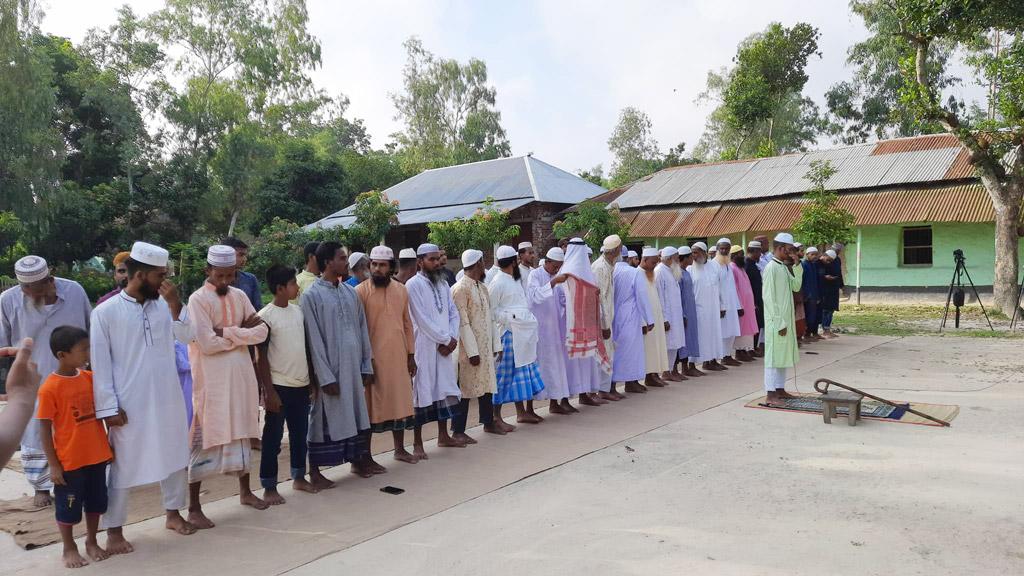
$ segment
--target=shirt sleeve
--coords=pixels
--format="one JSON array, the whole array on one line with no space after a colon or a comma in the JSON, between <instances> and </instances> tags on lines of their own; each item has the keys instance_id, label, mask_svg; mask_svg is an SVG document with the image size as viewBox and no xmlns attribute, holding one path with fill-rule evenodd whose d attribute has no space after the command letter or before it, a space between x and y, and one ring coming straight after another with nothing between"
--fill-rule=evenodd
<instances>
[{"instance_id":1,"label":"shirt sleeve","mask_svg":"<svg viewBox=\"0 0 1024 576\"><path fill-rule=\"evenodd\" d=\"M0 347L8 347L13 346L13 339L12 328L9 316L10 313L8 303L9 298L0 297Z\"/></svg>"},{"instance_id":2,"label":"shirt sleeve","mask_svg":"<svg viewBox=\"0 0 1024 576\"><path fill-rule=\"evenodd\" d=\"M434 343L447 345L451 338L440 330L433 319L426 316L423 311L430 310L435 306L432 296L425 293L427 291L420 288L422 282L415 282L407 285L410 301L410 311L419 333L423 335Z\"/></svg>"},{"instance_id":3,"label":"shirt sleeve","mask_svg":"<svg viewBox=\"0 0 1024 576\"><path fill-rule=\"evenodd\" d=\"M115 416L120 408L114 384L110 341L108 327L105 320L99 315L94 313L90 328L90 361L93 373L93 390L96 419L101 419Z\"/></svg>"},{"instance_id":4,"label":"shirt sleeve","mask_svg":"<svg viewBox=\"0 0 1024 576\"><path fill-rule=\"evenodd\" d=\"M47 420L53 420L56 415L57 411L55 399L51 388L45 384L40 388L38 394L36 419Z\"/></svg>"},{"instance_id":5,"label":"shirt sleeve","mask_svg":"<svg viewBox=\"0 0 1024 576\"><path fill-rule=\"evenodd\" d=\"M354 306L357 312L358 320L358 329L360 332L360 341L362 350L361 357L361 374L373 374L372 361L372 348L368 333L368 327L364 308L353 290L352 295L355 301Z\"/></svg>"},{"instance_id":6,"label":"shirt sleeve","mask_svg":"<svg viewBox=\"0 0 1024 576\"><path fill-rule=\"evenodd\" d=\"M790 288L794 292L798 292L801 290L803 281L803 275L804 269L802 265L800 266L793 266L790 274L787 274Z\"/></svg>"},{"instance_id":7,"label":"shirt sleeve","mask_svg":"<svg viewBox=\"0 0 1024 576\"><path fill-rule=\"evenodd\" d=\"M327 357L327 345L324 335L319 327L319 317L314 296L308 291L303 293L300 300L308 341L309 353L311 358L315 376L320 386L324 387L336 383L337 381Z\"/></svg>"},{"instance_id":8,"label":"shirt sleeve","mask_svg":"<svg viewBox=\"0 0 1024 576\"><path fill-rule=\"evenodd\" d=\"M791 290L787 279L775 278L780 273L790 276L784 269L768 266L765 270L763 281L763 292L765 328L768 334L774 334L783 329L788 327L787 309L784 303L784 298L793 299L789 292L780 292L779 288Z\"/></svg>"},{"instance_id":9,"label":"shirt sleeve","mask_svg":"<svg viewBox=\"0 0 1024 576\"><path fill-rule=\"evenodd\" d=\"M448 301L448 307L449 315L448 319L449 323L449 343L452 339L456 338L460 331L460 327L461 319L460 314L453 301L450 288L446 293Z\"/></svg>"},{"instance_id":10,"label":"shirt sleeve","mask_svg":"<svg viewBox=\"0 0 1024 576\"><path fill-rule=\"evenodd\" d=\"M453 290L452 297L454 302L460 313L460 344L467 357L479 356L479 346L471 324L468 312L469 308L469 290Z\"/></svg>"},{"instance_id":11,"label":"shirt sleeve","mask_svg":"<svg viewBox=\"0 0 1024 576\"><path fill-rule=\"evenodd\" d=\"M266 341L269 333L268 328L266 324L262 323L252 328L244 328L240 326L227 326L222 329L224 337L237 346L257 345ZM247 319L256 314L256 310L247 299L239 299L243 305L243 319ZM359 306L360 310L363 308Z\"/></svg>"},{"instance_id":12,"label":"shirt sleeve","mask_svg":"<svg viewBox=\"0 0 1024 576\"><path fill-rule=\"evenodd\" d=\"M636 297L644 322L643 326L648 326L654 324L655 319L650 301L648 297L648 293L646 285L647 281L642 272L636 271L634 279L634 289Z\"/></svg>"},{"instance_id":13,"label":"shirt sleeve","mask_svg":"<svg viewBox=\"0 0 1024 576\"><path fill-rule=\"evenodd\" d=\"M408 295L406 291L406 296L404 300L403 313L403 330L407 353L410 354L414 353L415 349L415 333L408 303Z\"/></svg>"}]
</instances>

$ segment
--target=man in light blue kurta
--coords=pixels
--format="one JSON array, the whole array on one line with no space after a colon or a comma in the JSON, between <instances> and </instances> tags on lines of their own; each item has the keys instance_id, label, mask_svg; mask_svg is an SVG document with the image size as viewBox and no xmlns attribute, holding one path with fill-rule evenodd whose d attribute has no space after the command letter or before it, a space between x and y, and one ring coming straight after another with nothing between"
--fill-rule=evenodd
<instances>
[{"instance_id":1,"label":"man in light blue kurta","mask_svg":"<svg viewBox=\"0 0 1024 576\"><path fill-rule=\"evenodd\" d=\"M648 330L652 328L655 320L647 295L647 281L643 272L621 260L614 265L613 282L615 301L613 326L614 352L612 382L614 391L614 382L626 382L626 392L645 393L647 388L638 382L646 379L646 362L644 344L644 336Z\"/></svg>"},{"instance_id":2,"label":"man in light blue kurta","mask_svg":"<svg viewBox=\"0 0 1024 576\"><path fill-rule=\"evenodd\" d=\"M763 271L763 291L765 326L765 376L764 380L768 405L779 405L792 396L785 391L786 368L795 367L798 356L798 352L793 293L801 288L803 270L801 266L793 266L790 257L793 247L793 237L787 233L779 233L775 238L772 248L772 259Z\"/></svg>"},{"instance_id":3,"label":"man in light blue kurta","mask_svg":"<svg viewBox=\"0 0 1024 576\"><path fill-rule=\"evenodd\" d=\"M681 246L678 250L681 272L681 276L679 284L683 309L683 320L685 328L685 343L678 353L679 359L684 363L683 372L686 376L700 377L705 374L696 368L694 361L700 356L698 322L693 278L687 269L692 263L692 249L687 246Z\"/></svg>"}]
</instances>

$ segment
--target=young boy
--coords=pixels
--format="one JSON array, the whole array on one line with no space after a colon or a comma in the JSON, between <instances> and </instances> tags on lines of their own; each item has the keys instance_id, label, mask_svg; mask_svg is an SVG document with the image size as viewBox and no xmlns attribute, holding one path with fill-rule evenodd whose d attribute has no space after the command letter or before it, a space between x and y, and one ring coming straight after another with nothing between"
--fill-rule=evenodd
<instances>
[{"instance_id":1,"label":"young boy","mask_svg":"<svg viewBox=\"0 0 1024 576\"><path fill-rule=\"evenodd\" d=\"M73 537L73 526L81 521L84 508L87 528L86 553L95 561L102 561L110 555L97 543L97 533L100 516L107 510L106 467L113 457L104 426L95 416L92 372L80 369L90 362L89 333L77 327L61 326L52 331L49 346L59 362L57 371L50 375L39 389L37 418L40 422L41 439L51 472L54 489L56 517L63 543L63 563L69 569L88 565L88 561L80 554Z\"/></svg>"},{"instance_id":2,"label":"young boy","mask_svg":"<svg viewBox=\"0 0 1024 576\"><path fill-rule=\"evenodd\" d=\"M264 395L265 416L262 434L262 455L260 467L260 481L265 490L262 500L272 505L284 504L285 500L277 491L278 457L285 424L288 426L291 474L294 489L314 493L318 492L317 488L305 479L310 402L310 373L305 343L305 329L302 308L289 302L297 298L299 289L294 268L275 264L267 272L267 284L274 297L274 301L257 312L269 328L269 338L260 347L259 378Z\"/></svg>"}]
</instances>

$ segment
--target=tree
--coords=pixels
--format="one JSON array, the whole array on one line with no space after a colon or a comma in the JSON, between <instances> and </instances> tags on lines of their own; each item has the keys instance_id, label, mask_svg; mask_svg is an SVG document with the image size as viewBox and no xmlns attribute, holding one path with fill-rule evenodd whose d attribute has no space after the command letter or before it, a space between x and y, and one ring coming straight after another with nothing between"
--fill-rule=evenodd
<instances>
[{"instance_id":1,"label":"tree","mask_svg":"<svg viewBox=\"0 0 1024 576\"><path fill-rule=\"evenodd\" d=\"M617 124L608 140L608 146L614 157L609 180L610 187L617 187L637 180L657 170L661 156L657 142L652 134L652 124L650 118L643 112L633 107L626 107L620 113Z\"/></svg>"},{"instance_id":2,"label":"tree","mask_svg":"<svg viewBox=\"0 0 1024 576\"><path fill-rule=\"evenodd\" d=\"M608 235L616 234L623 238L629 237L629 226L621 218L617 206L607 207L602 203L592 200L586 200L577 206L573 212L568 212L562 220L555 222L552 230L557 238L581 237L594 252L598 254L603 241Z\"/></svg>"},{"instance_id":3,"label":"tree","mask_svg":"<svg viewBox=\"0 0 1024 576\"><path fill-rule=\"evenodd\" d=\"M404 43L407 53L407 62L403 71L404 93L390 95L397 110L397 118L404 122L404 131L393 135L398 144L404 172L412 174L428 169L503 157L510 155L510 146L504 129L501 125L501 114L495 107L496 89L487 84L487 67L483 61L473 58L465 65L455 60L439 58L425 49L418 38L412 37Z\"/></svg>"},{"instance_id":4,"label":"tree","mask_svg":"<svg viewBox=\"0 0 1024 576\"><path fill-rule=\"evenodd\" d=\"M855 216L851 213L837 206L838 195L826 187L827 182L837 171L830 162L817 160L811 163L810 168L804 178L811 182L812 186L805 195L805 202L801 208L801 215L792 228L804 244L814 246L832 244L836 242L849 243L854 239Z\"/></svg>"},{"instance_id":5,"label":"tree","mask_svg":"<svg viewBox=\"0 0 1024 576\"><path fill-rule=\"evenodd\" d=\"M15 213L8 211L0 211L0 267L0 275L10 275L13 270L14 257L18 250L22 238L25 232L25 228L22 222Z\"/></svg>"},{"instance_id":6,"label":"tree","mask_svg":"<svg viewBox=\"0 0 1024 576\"><path fill-rule=\"evenodd\" d=\"M900 102L918 120L940 125L966 148L969 160L992 202L995 212L995 266L993 287L995 306L1007 312L1016 306L1017 289L1019 224L1024 196L1024 14L1018 0L858 0L851 5L855 13L861 15L873 36L896 36L909 48L898 64L904 82L899 92ZM990 87L987 97L991 115L979 118L944 102L941 87L935 80L932 45L945 44L965 52L979 82Z\"/></svg>"},{"instance_id":7,"label":"tree","mask_svg":"<svg viewBox=\"0 0 1024 576\"><path fill-rule=\"evenodd\" d=\"M377 191L368 191L360 194L357 198L353 212L356 218L354 225L348 230L349 242L355 246L360 246L368 252L370 247L375 246L382 243L389 229L398 223L399 204L397 200L390 201L384 193Z\"/></svg>"},{"instance_id":8,"label":"tree","mask_svg":"<svg viewBox=\"0 0 1024 576\"><path fill-rule=\"evenodd\" d=\"M320 152L311 141L303 139L291 138L282 143L278 149L275 169L263 182L255 195L255 208L249 227L252 233L257 234L277 217L303 225L313 222L350 204L355 196L346 189L347 176L338 157Z\"/></svg>"},{"instance_id":9,"label":"tree","mask_svg":"<svg viewBox=\"0 0 1024 576\"><path fill-rule=\"evenodd\" d=\"M250 251L250 268L262 282L266 271L274 264L281 264L297 268L303 266L303 247L309 240L309 234L302 229L299 225L280 218L275 218L268 226L261 230Z\"/></svg>"},{"instance_id":10,"label":"tree","mask_svg":"<svg viewBox=\"0 0 1024 576\"><path fill-rule=\"evenodd\" d=\"M610 182L605 178L602 164L598 164L591 168L586 170L577 170L577 176L599 186L606 188L610 188Z\"/></svg>"},{"instance_id":11,"label":"tree","mask_svg":"<svg viewBox=\"0 0 1024 576\"><path fill-rule=\"evenodd\" d=\"M509 212L494 206L494 198L488 197L469 219L457 218L449 221L428 223L429 232L428 239L433 243L444 248L452 255L460 254L467 249L472 248L487 250L498 244L509 241L520 234L520 226L508 224Z\"/></svg>"},{"instance_id":12,"label":"tree","mask_svg":"<svg viewBox=\"0 0 1024 576\"><path fill-rule=\"evenodd\" d=\"M233 235L240 214L245 210L252 207L254 191L260 187L270 170L274 153L273 146L260 133L258 127L251 123L245 122L227 134L210 163L211 170L214 176L213 181L225 203L225 208L230 212L230 220L226 235Z\"/></svg>"}]
</instances>

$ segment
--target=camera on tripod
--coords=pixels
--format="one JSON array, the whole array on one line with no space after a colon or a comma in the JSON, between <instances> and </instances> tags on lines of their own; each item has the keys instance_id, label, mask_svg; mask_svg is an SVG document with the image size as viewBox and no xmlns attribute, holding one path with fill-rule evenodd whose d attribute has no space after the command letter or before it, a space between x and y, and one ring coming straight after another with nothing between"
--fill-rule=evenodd
<instances>
[{"instance_id":1,"label":"camera on tripod","mask_svg":"<svg viewBox=\"0 0 1024 576\"><path fill-rule=\"evenodd\" d=\"M962 250L958 248L953 251L954 256L956 264L960 264L965 262L965 257Z\"/></svg>"},{"instance_id":2,"label":"camera on tripod","mask_svg":"<svg viewBox=\"0 0 1024 576\"><path fill-rule=\"evenodd\" d=\"M944 313L940 327L940 331L945 327L951 303L955 308L954 324L956 328L960 328L961 309L966 303L966 294L963 281L965 277L989 325L990 330L994 330L980 297L967 269L965 263L966 259L962 250L958 248L953 251L955 266L953 277L950 284Z\"/></svg>"}]
</instances>

